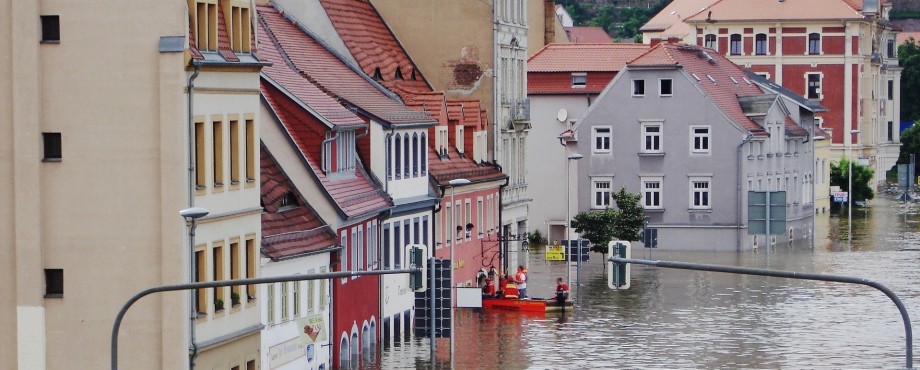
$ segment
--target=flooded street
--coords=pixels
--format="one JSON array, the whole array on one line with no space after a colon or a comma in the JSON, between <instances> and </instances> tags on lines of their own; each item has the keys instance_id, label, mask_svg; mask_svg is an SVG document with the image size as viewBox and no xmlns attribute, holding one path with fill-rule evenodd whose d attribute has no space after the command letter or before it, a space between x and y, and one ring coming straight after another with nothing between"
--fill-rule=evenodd
<instances>
[{"instance_id":1,"label":"flooded street","mask_svg":"<svg viewBox=\"0 0 920 370\"><path fill-rule=\"evenodd\" d=\"M880 291L861 285L669 269L633 265L630 290L618 291L608 289L601 254L592 254L591 260L582 267L576 313L527 315L511 312L459 310L457 321L457 339L453 367L458 369L633 368L903 368L905 364L905 335L903 321L894 303ZM633 258L718 264L861 277L883 283L900 297L911 315L914 332L920 327L920 215L916 203L911 207L889 199L876 199L870 208L853 211L853 243L847 243L847 216L818 215L815 245L781 245L768 253L762 248L758 253L664 252L633 249ZM427 338L383 348L379 362L368 367L385 369L431 367ZM545 262L542 252L530 253L530 296L550 297L556 276L565 276L565 265ZM435 368L451 367L448 341L440 339Z\"/></svg>"}]
</instances>

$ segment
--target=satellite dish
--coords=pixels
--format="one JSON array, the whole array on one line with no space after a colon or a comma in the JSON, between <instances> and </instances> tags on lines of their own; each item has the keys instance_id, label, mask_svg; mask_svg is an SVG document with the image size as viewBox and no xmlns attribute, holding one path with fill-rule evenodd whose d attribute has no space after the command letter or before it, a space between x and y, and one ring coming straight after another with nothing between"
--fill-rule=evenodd
<instances>
[{"instance_id":1,"label":"satellite dish","mask_svg":"<svg viewBox=\"0 0 920 370\"><path fill-rule=\"evenodd\" d=\"M557 113L557 120L562 123L564 123L566 120L568 116L568 113L566 109L561 107Z\"/></svg>"}]
</instances>

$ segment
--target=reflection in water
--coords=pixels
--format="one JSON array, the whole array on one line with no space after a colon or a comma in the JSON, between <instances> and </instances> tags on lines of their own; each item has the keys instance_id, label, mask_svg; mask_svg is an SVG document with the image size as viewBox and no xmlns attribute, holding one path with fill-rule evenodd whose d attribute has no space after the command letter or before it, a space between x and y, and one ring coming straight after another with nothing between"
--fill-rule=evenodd
<instances>
[{"instance_id":1,"label":"reflection in water","mask_svg":"<svg viewBox=\"0 0 920 370\"><path fill-rule=\"evenodd\" d=\"M584 264L576 313L527 316L511 312L460 310L457 320L457 344L453 368L612 368L635 367L696 368L896 368L905 366L904 326L897 308L882 292L863 286L835 283L633 266L631 289L612 292L607 286L601 255L592 255L592 260ZM896 292L912 315L914 328L920 324L920 285L911 283L920 269L920 216L914 207L879 198L869 209L853 210L853 242L847 243L847 216L818 215L815 249L802 245L786 245L758 253L666 252L655 250L652 259L682 261L856 276L878 281ZM376 368L430 368L427 338L385 349ZM554 277L566 275L563 264L543 262L543 254L533 253L529 259L532 278L529 286L532 296L551 296ZM449 341L441 340L436 368L450 368ZM634 258L649 258L647 251L634 250Z\"/></svg>"}]
</instances>

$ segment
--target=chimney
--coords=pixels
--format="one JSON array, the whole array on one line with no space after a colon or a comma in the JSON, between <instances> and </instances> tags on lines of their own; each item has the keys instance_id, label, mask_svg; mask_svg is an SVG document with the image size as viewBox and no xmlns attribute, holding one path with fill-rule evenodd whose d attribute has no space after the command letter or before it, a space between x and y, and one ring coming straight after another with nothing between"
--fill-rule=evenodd
<instances>
[{"instance_id":1,"label":"chimney","mask_svg":"<svg viewBox=\"0 0 920 370\"><path fill-rule=\"evenodd\" d=\"M650 43L650 47L653 47L661 43L661 39L659 38L651 38Z\"/></svg>"},{"instance_id":2,"label":"chimney","mask_svg":"<svg viewBox=\"0 0 920 370\"><path fill-rule=\"evenodd\" d=\"M672 36L667 38L667 43L670 44L676 44L680 43L680 39L678 37Z\"/></svg>"}]
</instances>

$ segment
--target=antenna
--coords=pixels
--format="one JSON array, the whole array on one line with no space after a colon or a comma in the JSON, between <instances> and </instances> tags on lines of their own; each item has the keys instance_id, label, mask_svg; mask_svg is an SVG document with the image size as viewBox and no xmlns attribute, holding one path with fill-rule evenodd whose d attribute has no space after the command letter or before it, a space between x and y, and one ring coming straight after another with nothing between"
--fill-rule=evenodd
<instances>
[{"instance_id":1,"label":"antenna","mask_svg":"<svg viewBox=\"0 0 920 370\"><path fill-rule=\"evenodd\" d=\"M560 108L558 112L556 117L559 122L564 124L568 116L568 111L564 108Z\"/></svg>"}]
</instances>

